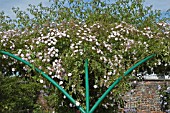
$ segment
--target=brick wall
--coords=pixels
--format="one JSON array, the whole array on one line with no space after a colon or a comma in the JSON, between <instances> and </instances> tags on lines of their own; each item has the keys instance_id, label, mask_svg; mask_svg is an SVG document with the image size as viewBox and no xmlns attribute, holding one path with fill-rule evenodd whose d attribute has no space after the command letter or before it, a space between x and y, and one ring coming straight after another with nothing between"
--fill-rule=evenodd
<instances>
[{"instance_id":1,"label":"brick wall","mask_svg":"<svg viewBox=\"0 0 170 113\"><path fill-rule=\"evenodd\" d=\"M133 110L128 112L130 113L134 113L132 112L137 113L135 112L140 113L164 113L162 112L161 111L160 102L160 98L158 89L158 85L163 85L165 84L165 81L148 81L144 80L146 81L137 82L137 84L135 88L136 89L134 89L130 91L126 94L123 96L125 97L123 97L126 102L125 106L124 111ZM170 86L170 81L166 82L166 84L169 84Z\"/></svg>"}]
</instances>

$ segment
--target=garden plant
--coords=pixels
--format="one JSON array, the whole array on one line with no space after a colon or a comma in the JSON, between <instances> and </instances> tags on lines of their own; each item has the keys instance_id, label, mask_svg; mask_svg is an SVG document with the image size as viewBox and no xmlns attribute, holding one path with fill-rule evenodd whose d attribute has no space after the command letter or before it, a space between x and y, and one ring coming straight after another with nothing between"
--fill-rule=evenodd
<instances>
[{"instance_id":1,"label":"garden plant","mask_svg":"<svg viewBox=\"0 0 170 113\"><path fill-rule=\"evenodd\" d=\"M89 69L90 101L90 108L94 105L96 101L115 80L124 74L124 72L140 60L152 54L156 54L156 57L152 60L141 66L140 68L152 68L161 65L165 66L165 68L169 68L170 64L170 24L168 23L168 19L160 19L160 11L154 11L151 6L146 8L143 4L143 0L117 0L116 2L97 0L93 0L89 2L77 0L63 0L61 1L55 0L50 7L44 7L41 3L37 6L29 5L27 12L23 11L18 8L13 8L13 10L16 15L16 19L11 19L2 12L0 15L0 50L9 52L29 62L34 66L42 70L52 78L70 94L74 98L78 101L81 106L85 107L85 89L84 60L89 59ZM41 84L43 87L43 93L44 97L47 101L46 106L42 106L42 109L61 113L68 108L76 106L69 102L66 97L42 77L31 68L7 56L1 54L0 59L0 70L3 76L11 75L15 75L19 77L27 78ZM95 112L101 112L103 109L110 112L117 112L118 108L123 106L122 94L130 89L129 80L138 72L137 68L129 77L123 78L122 82L116 87L110 93Z\"/></svg>"}]
</instances>

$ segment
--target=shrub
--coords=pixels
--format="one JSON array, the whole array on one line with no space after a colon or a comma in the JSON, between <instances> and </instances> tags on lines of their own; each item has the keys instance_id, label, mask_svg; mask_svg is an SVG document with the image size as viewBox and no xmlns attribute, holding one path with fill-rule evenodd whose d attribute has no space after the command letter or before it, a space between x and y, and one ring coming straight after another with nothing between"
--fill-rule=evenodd
<instances>
[{"instance_id":1,"label":"shrub","mask_svg":"<svg viewBox=\"0 0 170 113\"><path fill-rule=\"evenodd\" d=\"M132 0L123 1L119 0L115 3L107 4L98 0L94 1L89 3L77 1L67 1L71 4L67 6L64 5L66 1L61 2L57 2L50 7L43 7L41 3L38 7L31 5L27 10L34 16L31 20L26 13L14 8L14 11L18 17L10 25L16 25L13 29L4 27L1 28L5 31L0 33L1 42L0 43L0 49L10 52L30 62L37 67L41 69L56 81L64 88L78 101L80 101L82 106L85 106L84 97L85 99L84 74L84 60L89 59L89 74L91 107L95 102L114 80L123 75L126 70L139 60L151 54L157 54L157 57L152 61L146 64L149 66L153 66L154 62L159 62L154 64L159 66L162 62L166 62L165 66L169 66L170 44L169 33L170 28L169 24L156 20L159 16L159 12L151 10L151 7L144 8L142 4L142 0L138 1ZM1 66L3 73L13 73L20 72L24 76L30 77L42 82L47 87L51 86L48 82L28 68L27 66L23 66L23 64L11 59L6 56L2 55L2 62ZM115 106L117 107L123 105L121 98L122 94L129 89L129 84L126 82L130 79L127 77L114 89L101 105L107 109L110 106ZM66 103L61 106L67 106L71 103ZM65 99L60 102L64 104Z\"/></svg>"},{"instance_id":2,"label":"shrub","mask_svg":"<svg viewBox=\"0 0 170 113\"><path fill-rule=\"evenodd\" d=\"M24 79L14 76L16 77L3 77L1 73L0 76L0 109L1 107L0 112L16 112L14 113L23 112L28 112L26 111L32 112L34 108L35 109L36 109L35 105L37 101L40 92L41 86L41 85L35 82L27 81L24 80Z\"/></svg>"}]
</instances>

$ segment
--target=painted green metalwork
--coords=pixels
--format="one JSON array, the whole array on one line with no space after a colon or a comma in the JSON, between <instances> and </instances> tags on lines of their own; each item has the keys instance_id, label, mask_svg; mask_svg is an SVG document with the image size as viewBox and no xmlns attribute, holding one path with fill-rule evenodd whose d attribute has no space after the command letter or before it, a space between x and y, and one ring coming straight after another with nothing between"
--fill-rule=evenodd
<instances>
[{"instance_id":1,"label":"painted green metalwork","mask_svg":"<svg viewBox=\"0 0 170 113\"><path fill-rule=\"evenodd\" d=\"M123 77L128 75L130 73L137 67L148 60L155 56L155 54L151 55L140 61L133 66L125 72L123 76L120 77L114 82L113 83L105 92L98 100L93 106L90 110L89 105L90 107L89 103L90 99L89 101L89 89L88 72L88 59L85 60L85 80L86 96L86 112L81 106L77 106L78 109L83 113L93 113L94 111L97 107L102 101L117 84L121 81ZM74 105L76 105L76 101L59 85L51 78L46 74L42 71L35 67L33 65L26 61L8 52L4 51L0 51L1 54L7 55L21 62L22 62L27 65L31 68L32 68L39 73L50 82L62 92Z\"/></svg>"},{"instance_id":2,"label":"painted green metalwork","mask_svg":"<svg viewBox=\"0 0 170 113\"><path fill-rule=\"evenodd\" d=\"M86 87L85 85L86 89L86 113L89 113L89 86L88 73L88 59L86 59L85 62L85 83Z\"/></svg>"}]
</instances>

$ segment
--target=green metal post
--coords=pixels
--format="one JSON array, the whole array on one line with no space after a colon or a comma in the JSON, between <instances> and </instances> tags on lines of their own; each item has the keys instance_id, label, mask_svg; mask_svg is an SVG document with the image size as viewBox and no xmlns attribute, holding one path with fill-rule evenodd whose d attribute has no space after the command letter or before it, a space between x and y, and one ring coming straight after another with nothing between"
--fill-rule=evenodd
<instances>
[{"instance_id":1,"label":"green metal post","mask_svg":"<svg viewBox=\"0 0 170 113\"><path fill-rule=\"evenodd\" d=\"M22 59L21 58L14 55L8 52L2 51L0 51L0 53L4 54L5 55L9 56L25 64L34 69L50 82L62 92L72 103L76 105L76 102L64 89L59 85L51 78L46 74L42 71L35 67L33 67L33 65L26 61ZM82 113L86 113L84 109L80 106L77 106L77 107Z\"/></svg>"},{"instance_id":2,"label":"green metal post","mask_svg":"<svg viewBox=\"0 0 170 113\"><path fill-rule=\"evenodd\" d=\"M89 86L88 73L88 59L86 59L85 62L85 81L86 95L86 113L89 113Z\"/></svg>"},{"instance_id":3,"label":"green metal post","mask_svg":"<svg viewBox=\"0 0 170 113\"><path fill-rule=\"evenodd\" d=\"M89 113L93 113L94 111L101 102L108 94L121 80L123 77L122 76L120 77L114 82L113 83L104 93L98 100L91 109ZM149 56L137 63L125 72L123 76L126 76L127 75L135 69L136 67L145 62L151 58L155 56L155 54L152 54L154 55Z\"/></svg>"}]
</instances>

